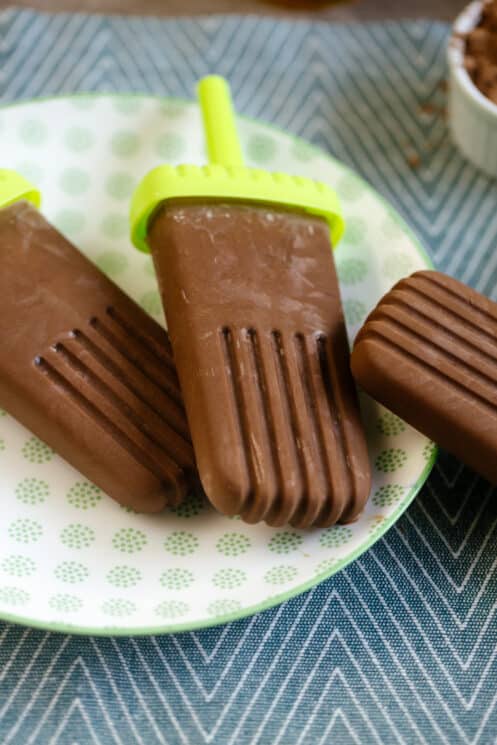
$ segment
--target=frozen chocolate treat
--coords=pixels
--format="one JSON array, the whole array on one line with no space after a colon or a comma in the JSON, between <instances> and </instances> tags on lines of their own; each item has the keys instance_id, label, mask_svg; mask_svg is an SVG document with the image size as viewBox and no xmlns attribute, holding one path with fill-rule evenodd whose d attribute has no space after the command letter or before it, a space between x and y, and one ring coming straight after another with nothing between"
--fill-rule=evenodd
<instances>
[{"instance_id":1,"label":"frozen chocolate treat","mask_svg":"<svg viewBox=\"0 0 497 745\"><path fill-rule=\"evenodd\" d=\"M359 385L368 393L414 427L457 456L497 485L497 304L456 280L435 271L422 271L402 280L382 299L366 321L356 339L352 356L352 371Z\"/></svg>"},{"instance_id":2,"label":"frozen chocolate treat","mask_svg":"<svg viewBox=\"0 0 497 745\"><path fill-rule=\"evenodd\" d=\"M497 0L488 0L483 5L480 20L476 28L466 35L465 66L475 85L492 101L497 104Z\"/></svg>"},{"instance_id":3,"label":"frozen chocolate treat","mask_svg":"<svg viewBox=\"0 0 497 745\"><path fill-rule=\"evenodd\" d=\"M29 202L18 202L0 210L0 334L2 341L0 360L0 405L43 440L83 474L119 502L142 512L153 512L178 503L184 495L195 469L193 452L179 388L166 333L112 282L47 222Z\"/></svg>"},{"instance_id":4,"label":"frozen chocolate treat","mask_svg":"<svg viewBox=\"0 0 497 745\"><path fill-rule=\"evenodd\" d=\"M335 194L325 186L306 180L234 166L213 165L202 169L185 166L152 172L134 199L136 208L155 179L153 198L165 190L146 222L146 243L152 250L201 479L208 498L223 514L239 514L248 522L266 521L270 525L290 524L297 527L324 526L354 520L363 508L370 489L370 466L354 386L349 367L349 352L330 240L330 232L338 238ZM220 130L229 143L232 161L236 139L225 104L217 94L226 92L224 83L213 79L215 106L202 99L211 159L223 155L215 134ZM221 118L221 128L212 125Z\"/></svg>"}]
</instances>

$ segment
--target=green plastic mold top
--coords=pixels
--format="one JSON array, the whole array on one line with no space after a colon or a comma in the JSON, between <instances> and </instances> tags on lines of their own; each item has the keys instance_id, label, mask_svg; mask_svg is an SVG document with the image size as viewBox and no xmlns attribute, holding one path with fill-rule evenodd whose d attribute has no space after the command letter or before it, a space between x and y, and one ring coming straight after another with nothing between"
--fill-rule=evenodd
<instances>
[{"instance_id":1,"label":"green plastic mold top","mask_svg":"<svg viewBox=\"0 0 497 745\"><path fill-rule=\"evenodd\" d=\"M39 191L28 181L24 177L12 170L6 169L0 169L0 209L21 200L26 200L32 203L35 207L39 208L41 201L41 196Z\"/></svg>"},{"instance_id":2,"label":"green plastic mold top","mask_svg":"<svg viewBox=\"0 0 497 745\"><path fill-rule=\"evenodd\" d=\"M218 76L209 76L199 81L198 90L204 125L210 164L202 167L189 165L171 166L165 165L155 168L146 175L136 189L132 199L130 212L131 238L135 246L144 252L149 252L147 241L148 223L155 210L167 200L197 198L224 199L273 204L302 210L325 219L329 225L332 246L336 247L344 231L344 223L338 198L335 192L325 184L307 178L249 168L244 166L228 84L224 79Z\"/></svg>"}]
</instances>

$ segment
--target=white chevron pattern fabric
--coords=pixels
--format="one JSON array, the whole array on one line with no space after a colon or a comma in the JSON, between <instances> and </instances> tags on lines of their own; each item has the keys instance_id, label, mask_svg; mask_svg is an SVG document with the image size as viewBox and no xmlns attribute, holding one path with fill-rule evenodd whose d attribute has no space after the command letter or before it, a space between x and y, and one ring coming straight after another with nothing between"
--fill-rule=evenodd
<instances>
[{"instance_id":1,"label":"white chevron pattern fabric","mask_svg":"<svg viewBox=\"0 0 497 745\"><path fill-rule=\"evenodd\" d=\"M171 636L114 640L70 637L0 623L0 740L3 745L87 745L219 744L224 745L343 745L368 743L410 745L489 745L497 740L497 496L494 489L450 456L442 454L422 494L387 536L343 572L309 592L273 610L224 627ZM191 98L196 79L210 71L230 78L239 112L272 122L323 147L354 167L397 207L425 243L438 267L497 299L497 185L475 171L450 145L444 118L446 26L426 22L345 27L238 17L167 21L39 14L10 11L0 14L0 99L4 102L79 90L138 91Z\"/></svg>"}]
</instances>

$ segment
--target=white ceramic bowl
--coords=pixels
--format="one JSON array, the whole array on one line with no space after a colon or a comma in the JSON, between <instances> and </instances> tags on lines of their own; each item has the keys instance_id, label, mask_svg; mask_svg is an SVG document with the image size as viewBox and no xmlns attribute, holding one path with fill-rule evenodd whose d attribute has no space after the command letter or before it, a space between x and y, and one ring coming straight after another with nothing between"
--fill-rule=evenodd
<instances>
[{"instance_id":1,"label":"white ceramic bowl","mask_svg":"<svg viewBox=\"0 0 497 745\"><path fill-rule=\"evenodd\" d=\"M468 33L479 23L483 2L479 1L469 4L455 21L448 47L448 57L450 81L449 104L449 124L453 139L464 155L476 166L492 177L497 178L497 105L481 93L471 79L464 66L464 54L465 42L457 35Z\"/></svg>"}]
</instances>

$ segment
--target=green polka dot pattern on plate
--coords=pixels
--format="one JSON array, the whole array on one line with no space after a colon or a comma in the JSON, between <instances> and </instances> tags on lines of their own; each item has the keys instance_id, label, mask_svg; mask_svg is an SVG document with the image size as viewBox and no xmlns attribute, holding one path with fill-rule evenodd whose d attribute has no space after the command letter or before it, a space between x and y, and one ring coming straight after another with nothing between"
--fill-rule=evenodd
<instances>
[{"instance_id":1,"label":"green polka dot pattern on plate","mask_svg":"<svg viewBox=\"0 0 497 745\"><path fill-rule=\"evenodd\" d=\"M162 312L162 304L159 292L155 290L152 290L147 292L140 298L139 302L141 306L149 315L154 316L160 316Z\"/></svg>"},{"instance_id":2,"label":"green polka dot pattern on plate","mask_svg":"<svg viewBox=\"0 0 497 745\"><path fill-rule=\"evenodd\" d=\"M123 273L128 268L128 261L127 257L120 253L112 251L108 251L98 255L95 262L101 271L111 277L115 277Z\"/></svg>"},{"instance_id":3,"label":"green polka dot pattern on plate","mask_svg":"<svg viewBox=\"0 0 497 745\"><path fill-rule=\"evenodd\" d=\"M358 245L363 242L367 234L367 223L363 218L357 217L349 217L346 222L346 228L344 236L344 240L351 245Z\"/></svg>"},{"instance_id":4,"label":"green polka dot pattern on plate","mask_svg":"<svg viewBox=\"0 0 497 745\"><path fill-rule=\"evenodd\" d=\"M139 146L139 139L136 133L129 130L123 130L113 134L110 145L110 149L114 156L126 158L134 155L137 153Z\"/></svg>"},{"instance_id":5,"label":"green polka dot pattern on plate","mask_svg":"<svg viewBox=\"0 0 497 745\"><path fill-rule=\"evenodd\" d=\"M315 573L318 574L330 573L334 570L339 560L337 557L330 557L321 561L316 567Z\"/></svg>"},{"instance_id":6,"label":"green polka dot pattern on plate","mask_svg":"<svg viewBox=\"0 0 497 745\"><path fill-rule=\"evenodd\" d=\"M302 140L296 140L293 144L291 150L291 155L297 160L303 162L307 162L313 159L317 154L316 150L312 146L306 142Z\"/></svg>"},{"instance_id":7,"label":"green polka dot pattern on plate","mask_svg":"<svg viewBox=\"0 0 497 745\"><path fill-rule=\"evenodd\" d=\"M187 569L177 567L173 567L166 570L161 574L160 581L161 586L169 590L178 591L186 589L192 585L194 581L194 576L193 572Z\"/></svg>"},{"instance_id":8,"label":"green polka dot pattern on plate","mask_svg":"<svg viewBox=\"0 0 497 745\"><path fill-rule=\"evenodd\" d=\"M156 144L156 151L159 157L165 160L174 160L180 158L186 149L186 143L183 137L179 134L175 132L168 132L159 137Z\"/></svg>"},{"instance_id":9,"label":"green polka dot pattern on plate","mask_svg":"<svg viewBox=\"0 0 497 745\"><path fill-rule=\"evenodd\" d=\"M221 598L213 601L208 605L207 610L210 616L222 616L236 613L241 607L241 602L233 598Z\"/></svg>"},{"instance_id":10,"label":"green polka dot pattern on plate","mask_svg":"<svg viewBox=\"0 0 497 745\"><path fill-rule=\"evenodd\" d=\"M69 150L75 153L81 153L87 151L94 143L95 138L93 133L90 129L77 126L67 129L64 135L64 144Z\"/></svg>"},{"instance_id":11,"label":"green polka dot pattern on plate","mask_svg":"<svg viewBox=\"0 0 497 745\"><path fill-rule=\"evenodd\" d=\"M351 258L349 259L344 259L338 263L337 269L340 281L346 285L354 285L363 281L367 275L368 271L368 265L364 260L360 259Z\"/></svg>"},{"instance_id":12,"label":"green polka dot pattern on plate","mask_svg":"<svg viewBox=\"0 0 497 745\"><path fill-rule=\"evenodd\" d=\"M132 528L120 528L114 535L112 539L112 546L117 550L121 552L130 554L140 552L147 543L147 538L145 533L140 530Z\"/></svg>"},{"instance_id":13,"label":"green polka dot pattern on plate","mask_svg":"<svg viewBox=\"0 0 497 745\"><path fill-rule=\"evenodd\" d=\"M393 472L401 468L407 462L407 454L404 449L394 448L390 448L380 453L375 460L376 469L385 473Z\"/></svg>"},{"instance_id":14,"label":"green polka dot pattern on plate","mask_svg":"<svg viewBox=\"0 0 497 745\"><path fill-rule=\"evenodd\" d=\"M155 613L162 618L167 619L176 619L186 615L189 610L189 606L186 602L178 600L166 600L157 605L155 609Z\"/></svg>"},{"instance_id":15,"label":"green polka dot pattern on plate","mask_svg":"<svg viewBox=\"0 0 497 745\"><path fill-rule=\"evenodd\" d=\"M73 485L69 490L67 494L67 500L70 505L77 509L88 510L97 506L102 497L102 491L95 485L89 482L81 481Z\"/></svg>"},{"instance_id":16,"label":"green polka dot pattern on plate","mask_svg":"<svg viewBox=\"0 0 497 745\"><path fill-rule=\"evenodd\" d=\"M4 439L2 438L0 438L0 452L4 451L6 448L6 444Z\"/></svg>"},{"instance_id":17,"label":"green polka dot pattern on plate","mask_svg":"<svg viewBox=\"0 0 497 745\"><path fill-rule=\"evenodd\" d=\"M325 530L321 533L319 541L321 546L327 548L335 548L343 545L350 541L353 535L353 532L351 528L344 526L334 526Z\"/></svg>"},{"instance_id":18,"label":"green polka dot pattern on plate","mask_svg":"<svg viewBox=\"0 0 497 745\"><path fill-rule=\"evenodd\" d=\"M241 533L226 533L217 541L216 546L218 552L226 556L230 556L234 557L245 553L249 550L251 543L249 538L245 535Z\"/></svg>"},{"instance_id":19,"label":"green polka dot pattern on plate","mask_svg":"<svg viewBox=\"0 0 497 745\"><path fill-rule=\"evenodd\" d=\"M413 261L409 255L401 253L395 253L387 256L384 261L382 266L385 276L392 280L399 280L412 272L413 266Z\"/></svg>"},{"instance_id":20,"label":"green polka dot pattern on plate","mask_svg":"<svg viewBox=\"0 0 497 745\"><path fill-rule=\"evenodd\" d=\"M119 598L110 598L102 603L102 611L107 615L115 617L124 617L132 615L136 611L137 607L135 603L127 599Z\"/></svg>"},{"instance_id":21,"label":"green polka dot pattern on plate","mask_svg":"<svg viewBox=\"0 0 497 745\"><path fill-rule=\"evenodd\" d=\"M181 531L175 531L165 540L164 545L167 552L178 556L182 556L195 553L199 545L199 539L192 533Z\"/></svg>"},{"instance_id":22,"label":"green polka dot pattern on plate","mask_svg":"<svg viewBox=\"0 0 497 745\"><path fill-rule=\"evenodd\" d=\"M43 531L41 524L33 519L26 518L15 519L9 526L8 531L9 536L18 543L29 544L37 542L41 538Z\"/></svg>"},{"instance_id":23,"label":"green polka dot pattern on plate","mask_svg":"<svg viewBox=\"0 0 497 745\"><path fill-rule=\"evenodd\" d=\"M119 95L121 96L116 96L113 100L113 105L115 110L123 114L133 114L137 112L142 108L143 102L141 98L137 96L123 96Z\"/></svg>"},{"instance_id":24,"label":"green polka dot pattern on plate","mask_svg":"<svg viewBox=\"0 0 497 745\"><path fill-rule=\"evenodd\" d=\"M30 594L26 591L20 588L13 586L0 587L0 603L10 606L15 607L26 605L30 599Z\"/></svg>"},{"instance_id":25,"label":"green polka dot pattern on plate","mask_svg":"<svg viewBox=\"0 0 497 745\"><path fill-rule=\"evenodd\" d=\"M128 588L136 586L142 578L142 572L133 566L119 565L114 567L107 573L106 578L109 583L110 584L116 587L123 588Z\"/></svg>"},{"instance_id":26,"label":"green polka dot pattern on plate","mask_svg":"<svg viewBox=\"0 0 497 745\"><path fill-rule=\"evenodd\" d=\"M70 524L63 528L60 534L61 541L67 548L74 549L82 549L87 548L92 544L95 539L95 531L89 526L77 523L73 524Z\"/></svg>"},{"instance_id":27,"label":"green polka dot pattern on plate","mask_svg":"<svg viewBox=\"0 0 497 745\"><path fill-rule=\"evenodd\" d=\"M0 417L4 417L7 416L7 412L3 409L0 409Z\"/></svg>"},{"instance_id":28,"label":"green polka dot pattern on plate","mask_svg":"<svg viewBox=\"0 0 497 745\"><path fill-rule=\"evenodd\" d=\"M131 174L124 172L115 172L110 174L106 182L106 188L108 195L118 200L126 200L130 198L133 192L135 186L136 180Z\"/></svg>"},{"instance_id":29,"label":"green polka dot pattern on plate","mask_svg":"<svg viewBox=\"0 0 497 745\"><path fill-rule=\"evenodd\" d=\"M379 507L383 507L392 505L398 502L404 495L406 490L405 487L395 484L390 484L379 487L373 495L373 504Z\"/></svg>"},{"instance_id":30,"label":"green polka dot pattern on plate","mask_svg":"<svg viewBox=\"0 0 497 745\"><path fill-rule=\"evenodd\" d=\"M394 213L390 213L383 221L381 227L383 235L387 238L394 240L399 238L405 233L405 229L399 217Z\"/></svg>"},{"instance_id":31,"label":"green polka dot pattern on plate","mask_svg":"<svg viewBox=\"0 0 497 745\"><path fill-rule=\"evenodd\" d=\"M430 442L424 446L422 454L424 458L426 461L430 461L436 451L436 446L434 443Z\"/></svg>"},{"instance_id":32,"label":"green polka dot pattern on plate","mask_svg":"<svg viewBox=\"0 0 497 745\"><path fill-rule=\"evenodd\" d=\"M363 321L367 313L367 308L363 302L353 299L346 299L343 303L344 316L348 325L355 325Z\"/></svg>"},{"instance_id":33,"label":"green polka dot pattern on plate","mask_svg":"<svg viewBox=\"0 0 497 745\"><path fill-rule=\"evenodd\" d=\"M103 235L109 238L115 239L119 239L128 235L129 227L127 216L116 213L110 213L105 215L100 224Z\"/></svg>"},{"instance_id":34,"label":"green polka dot pattern on plate","mask_svg":"<svg viewBox=\"0 0 497 745\"><path fill-rule=\"evenodd\" d=\"M383 529L383 525L385 518L381 515L376 515L371 521L371 523L368 529L368 533L371 535L380 533Z\"/></svg>"},{"instance_id":35,"label":"green polka dot pattern on plate","mask_svg":"<svg viewBox=\"0 0 497 745\"><path fill-rule=\"evenodd\" d=\"M85 170L75 167L71 167L63 170L60 177L59 182L60 188L66 195L75 197L83 194L88 190L90 183L90 176Z\"/></svg>"},{"instance_id":36,"label":"green polka dot pattern on plate","mask_svg":"<svg viewBox=\"0 0 497 745\"><path fill-rule=\"evenodd\" d=\"M5 573L17 577L25 577L33 575L36 570L36 563L32 558L21 555L9 555L3 559L0 566Z\"/></svg>"},{"instance_id":37,"label":"green polka dot pattern on plate","mask_svg":"<svg viewBox=\"0 0 497 745\"><path fill-rule=\"evenodd\" d=\"M247 575L244 570L232 568L225 568L217 571L212 578L213 585L221 589L234 589L241 586L247 579Z\"/></svg>"},{"instance_id":38,"label":"green polka dot pattern on plate","mask_svg":"<svg viewBox=\"0 0 497 745\"><path fill-rule=\"evenodd\" d=\"M160 112L168 118L172 119L176 119L185 115L188 111L187 106L178 102L161 100L159 108Z\"/></svg>"},{"instance_id":39,"label":"green polka dot pattern on plate","mask_svg":"<svg viewBox=\"0 0 497 745\"><path fill-rule=\"evenodd\" d=\"M54 220L55 226L63 233L70 237L79 234L84 229L86 222L86 218L83 212L79 211L80 210L65 208L56 213Z\"/></svg>"},{"instance_id":40,"label":"green polka dot pattern on plate","mask_svg":"<svg viewBox=\"0 0 497 745\"><path fill-rule=\"evenodd\" d=\"M387 436L393 436L398 435L405 431L407 425L397 416L390 412L386 412L377 420L377 429L383 434Z\"/></svg>"},{"instance_id":41,"label":"green polka dot pattern on plate","mask_svg":"<svg viewBox=\"0 0 497 745\"><path fill-rule=\"evenodd\" d=\"M304 540L302 536L296 533L288 532L281 532L273 536L270 540L268 545L269 551L279 554L288 554L298 549L302 544Z\"/></svg>"},{"instance_id":42,"label":"green polka dot pattern on plate","mask_svg":"<svg viewBox=\"0 0 497 745\"><path fill-rule=\"evenodd\" d=\"M266 572L263 579L269 584L276 585L284 584L293 580L297 576L298 572L297 568L289 565L274 566Z\"/></svg>"},{"instance_id":43,"label":"green polka dot pattern on plate","mask_svg":"<svg viewBox=\"0 0 497 745\"><path fill-rule=\"evenodd\" d=\"M46 125L41 121L34 119L28 119L21 123L18 130L19 136L21 140L25 145L32 146L38 146L44 144L48 138L48 130Z\"/></svg>"},{"instance_id":44,"label":"green polka dot pattern on plate","mask_svg":"<svg viewBox=\"0 0 497 745\"><path fill-rule=\"evenodd\" d=\"M339 179L336 186L337 192L344 201L353 202L360 198L366 191L365 185L354 173L347 173Z\"/></svg>"},{"instance_id":45,"label":"green polka dot pattern on plate","mask_svg":"<svg viewBox=\"0 0 497 745\"><path fill-rule=\"evenodd\" d=\"M74 595L63 593L59 593L52 596L49 600L49 605L53 610L64 613L74 613L78 611L83 607L83 603L82 599Z\"/></svg>"},{"instance_id":46,"label":"green polka dot pattern on plate","mask_svg":"<svg viewBox=\"0 0 497 745\"><path fill-rule=\"evenodd\" d=\"M277 150L277 145L275 139L269 135L261 134L254 134L249 139L247 143L246 150L249 158L258 164L265 164L270 162L275 157Z\"/></svg>"},{"instance_id":47,"label":"green polka dot pattern on plate","mask_svg":"<svg viewBox=\"0 0 497 745\"><path fill-rule=\"evenodd\" d=\"M28 505L34 505L44 503L50 492L49 486L46 481L41 480L37 478L25 478L17 484L15 490L16 498L21 502Z\"/></svg>"},{"instance_id":48,"label":"green polka dot pattern on plate","mask_svg":"<svg viewBox=\"0 0 497 745\"><path fill-rule=\"evenodd\" d=\"M187 497L183 503L177 507L171 509L170 511L178 517L188 519L199 515L206 507L204 499L198 493Z\"/></svg>"},{"instance_id":49,"label":"green polka dot pattern on plate","mask_svg":"<svg viewBox=\"0 0 497 745\"><path fill-rule=\"evenodd\" d=\"M85 565L79 562L71 561L63 561L57 565L54 571L54 575L59 581L71 584L76 584L85 581L89 576L89 570Z\"/></svg>"}]
</instances>

